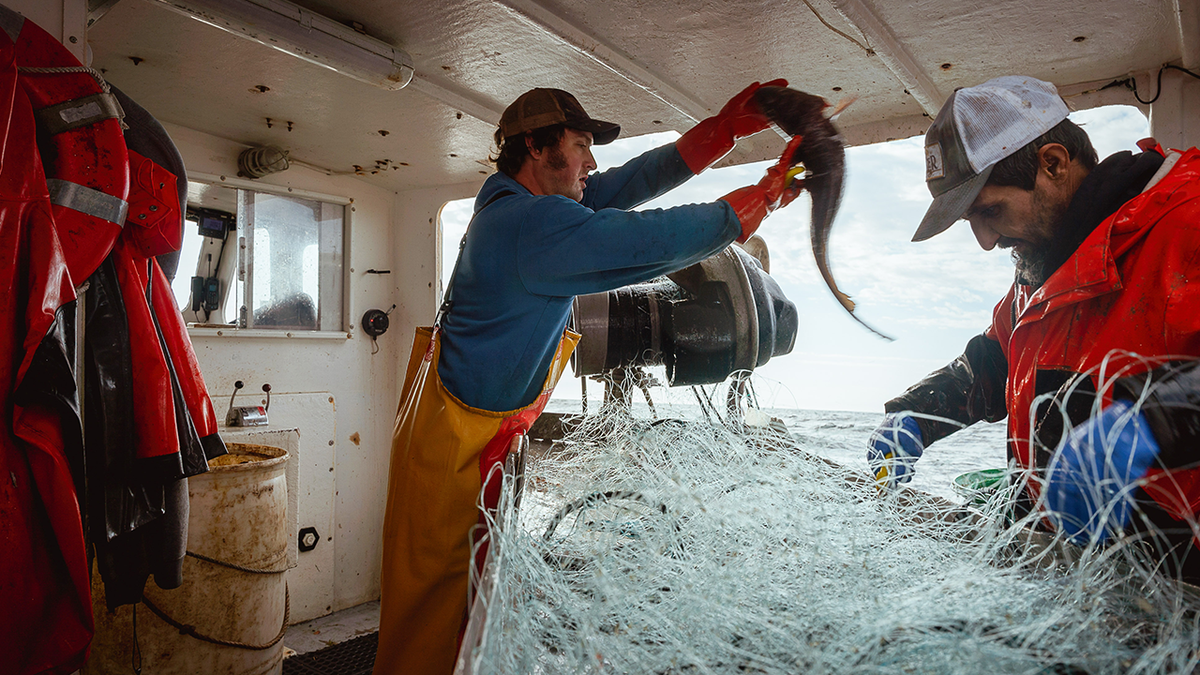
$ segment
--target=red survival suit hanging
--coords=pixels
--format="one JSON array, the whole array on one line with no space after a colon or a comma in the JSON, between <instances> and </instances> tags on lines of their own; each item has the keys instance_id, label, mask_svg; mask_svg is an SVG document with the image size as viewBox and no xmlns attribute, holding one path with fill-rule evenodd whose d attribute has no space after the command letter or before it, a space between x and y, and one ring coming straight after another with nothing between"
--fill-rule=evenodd
<instances>
[{"instance_id":1,"label":"red survival suit hanging","mask_svg":"<svg viewBox=\"0 0 1200 675\"><path fill-rule=\"evenodd\" d=\"M166 276L152 256L178 248L182 225L175 175L131 150L132 181L129 224L93 278L88 297L88 368L98 376L88 378L88 440L90 539L95 545L109 607L139 602L147 578L152 574L158 587L168 589L180 586L186 534L186 510L171 509L172 494L186 500L186 487L179 486L179 480L207 471L207 460L226 453L217 431L217 420ZM180 544L172 554L170 541ZM103 406L103 415L93 414Z\"/></svg>"},{"instance_id":2,"label":"red survival suit hanging","mask_svg":"<svg viewBox=\"0 0 1200 675\"><path fill-rule=\"evenodd\" d=\"M137 462L149 461L157 468L156 485L208 469L204 456L224 453L202 378L167 281L151 256L179 243L181 220L174 174L135 154L132 211L128 202L130 167L118 106L98 76L84 71L60 43L18 14L0 5L0 129L6 130L0 140L0 281L11 291L0 295L0 348L10 357L1 362L8 386L0 386L0 405L11 414L12 432L0 439L0 648L5 673L71 673L85 661L93 624L81 501L89 485L84 476L83 439L75 381L75 287L105 263L124 280L89 298L89 308L110 301L111 324L127 354L111 363L88 342L87 354L106 366L125 366L139 375L127 379L124 394L140 396L149 405L134 416L132 408L113 410L109 420L133 419L124 436L113 434L107 447L136 448ZM132 531L135 523L102 520L92 532ZM155 522L161 506L149 502L142 518ZM46 72L45 67L77 68L69 72ZM89 454L88 467L105 464ZM106 410L95 400L90 412ZM128 211L132 221L122 229ZM129 585L140 598L140 586Z\"/></svg>"},{"instance_id":3,"label":"red survival suit hanging","mask_svg":"<svg viewBox=\"0 0 1200 675\"><path fill-rule=\"evenodd\" d=\"M0 644L6 667L13 673L71 672L81 667L92 632L92 618L83 533L72 474L64 448L69 434L79 441L79 423L43 401L28 399L16 406L17 391L29 373L39 345L56 324L56 311L76 298L52 217L52 208L37 148L33 107L17 83L12 42L0 46L0 120L7 122L0 176L0 283L12 291L0 295L0 350L13 358L0 359L0 406L12 414L13 433L0 436L0 549ZM66 380L71 389L61 393L73 397L73 380Z\"/></svg>"},{"instance_id":4,"label":"red survival suit hanging","mask_svg":"<svg viewBox=\"0 0 1200 675\"><path fill-rule=\"evenodd\" d=\"M0 534L0 608L0 648L5 668L14 673L70 672L82 665L93 628L84 539L77 489L82 463L82 442L72 365L71 328L62 318L74 313L75 281L85 278L108 252L124 219L128 180L127 156L117 116L94 76L84 72L47 72L36 69L51 67L79 68L78 60L46 32L9 9L0 6L0 115L6 122L0 173L0 281L9 291L0 302L5 379L0 395L13 430L0 443ZM34 145L40 134L45 146Z\"/></svg>"}]
</instances>

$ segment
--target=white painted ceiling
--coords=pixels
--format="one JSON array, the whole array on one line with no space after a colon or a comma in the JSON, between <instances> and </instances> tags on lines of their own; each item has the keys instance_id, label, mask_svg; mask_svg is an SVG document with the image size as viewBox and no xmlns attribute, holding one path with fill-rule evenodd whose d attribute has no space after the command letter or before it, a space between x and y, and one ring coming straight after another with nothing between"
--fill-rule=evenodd
<instances>
[{"instance_id":1,"label":"white painted ceiling","mask_svg":"<svg viewBox=\"0 0 1200 675\"><path fill-rule=\"evenodd\" d=\"M365 170L363 179L394 191L482 180L499 112L518 95L534 86L556 86L574 92L592 116L622 124L624 136L690 127L750 82L784 76L795 87L830 98L858 97L838 121L852 144L921 134L945 97L954 90L1002 74L1026 74L1055 82L1077 107L1134 100L1126 86L1094 91L1136 73L1143 99L1153 94L1153 75L1164 62L1195 68L1200 58L1199 0L994 0L968 3L934 0L300 0L298 4L336 20L361 23L366 33L410 53L415 63L415 81L400 92L381 90L183 16L147 0L120 0L88 30L94 66L160 119L249 145L276 144L290 151L293 158L335 171ZM780 151L783 141L768 132L743 143L728 162L755 161Z\"/></svg>"}]
</instances>

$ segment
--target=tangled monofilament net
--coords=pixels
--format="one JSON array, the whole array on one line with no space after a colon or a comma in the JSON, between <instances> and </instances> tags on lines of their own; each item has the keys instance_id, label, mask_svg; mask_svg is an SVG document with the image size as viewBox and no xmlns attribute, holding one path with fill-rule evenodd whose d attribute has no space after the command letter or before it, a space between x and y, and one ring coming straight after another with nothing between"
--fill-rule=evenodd
<instances>
[{"instance_id":1,"label":"tangled monofilament net","mask_svg":"<svg viewBox=\"0 0 1200 675\"><path fill-rule=\"evenodd\" d=\"M498 518L491 523L491 561L482 595L487 617L477 626L478 646L464 652L468 672L487 673L1133 673L1189 672L1199 664L1200 622L1188 589L1156 573L1136 541L1079 550L1028 532L1029 522L1008 523L1009 494L1003 489L988 503L970 509L907 490L883 495L867 477L818 458L777 426L733 429L701 419L651 421L612 411L590 417L545 459L528 464L519 515L514 518L507 484Z\"/></svg>"}]
</instances>

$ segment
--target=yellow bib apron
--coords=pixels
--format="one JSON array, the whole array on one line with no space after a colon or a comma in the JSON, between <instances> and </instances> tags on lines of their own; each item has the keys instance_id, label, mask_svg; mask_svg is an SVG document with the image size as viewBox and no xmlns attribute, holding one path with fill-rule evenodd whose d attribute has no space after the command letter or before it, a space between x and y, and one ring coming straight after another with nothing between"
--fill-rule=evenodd
<instances>
[{"instance_id":1,"label":"yellow bib apron","mask_svg":"<svg viewBox=\"0 0 1200 675\"><path fill-rule=\"evenodd\" d=\"M389 486L384 527L380 631L374 675L449 675L453 670L468 603L468 572L472 554L471 531L480 521L480 495L485 479L495 464L504 462L513 437L526 432L545 406L581 336L567 329L548 372L541 394L532 404L514 411L496 412L467 407L444 388L437 372L441 337L432 328L417 328L393 435ZM494 508L499 492L498 481L491 481L483 500L486 507Z\"/></svg>"}]
</instances>

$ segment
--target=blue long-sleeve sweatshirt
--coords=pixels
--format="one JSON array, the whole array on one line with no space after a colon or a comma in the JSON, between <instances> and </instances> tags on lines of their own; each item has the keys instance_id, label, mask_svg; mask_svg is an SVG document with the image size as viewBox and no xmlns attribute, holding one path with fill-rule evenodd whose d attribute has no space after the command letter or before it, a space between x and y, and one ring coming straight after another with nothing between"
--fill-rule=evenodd
<instances>
[{"instance_id":1,"label":"blue long-sleeve sweatshirt","mask_svg":"<svg viewBox=\"0 0 1200 675\"><path fill-rule=\"evenodd\" d=\"M732 242L742 231L733 209L724 201L637 212L626 211L676 187L692 176L673 144L651 150L619 167L588 176L582 203L558 195L536 196L511 177L501 173L488 177L479 193L451 293L453 305L443 323L439 376L450 393L468 406L491 411L511 411L532 403L539 394L570 313L574 296L605 291L657 277L707 258Z\"/></svg>"}]
</instances>

